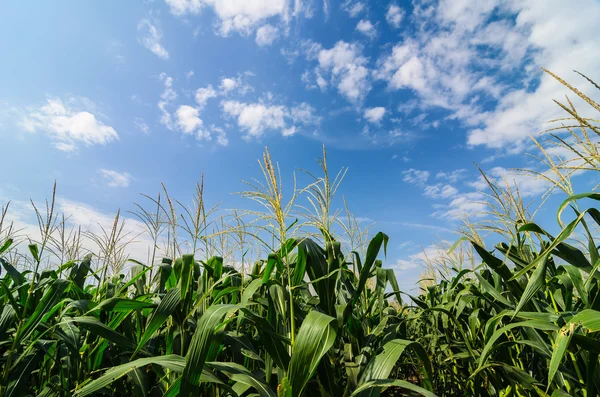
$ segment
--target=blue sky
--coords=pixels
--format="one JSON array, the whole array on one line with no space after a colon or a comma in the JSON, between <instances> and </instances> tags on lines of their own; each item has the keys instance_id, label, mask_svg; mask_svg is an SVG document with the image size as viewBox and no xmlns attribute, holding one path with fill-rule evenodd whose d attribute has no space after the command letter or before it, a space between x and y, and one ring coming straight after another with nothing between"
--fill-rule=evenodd
<instances>
[{"instance_id":1,"label":"blue sky","mask_svg":"<svg viewBox=\"0 0 600 397\"><path fill-rule=\"evenodd\" d=\"M0 202L13 201L13 219L26 227L33 220L26 210L28 199L44 200L56 179L62 210L72 215L72 221L90 225L107 222L117 209L130 210L142 193L156 194L164 181L172 195L184 201L191 197L195 182L205 173L207 201L229 208L249 206L243 199L230 193L245 189L241 181L261 176L256 162L266 145L279 163L287 188L291 188L292 174L298 167L314 170L324 142L332 171L347 165L349 171L340 191L357 216L376 223L373 230L383 230L391 236L387 265L396 268L404 286L413 285L419 274L419 260L436 240L453 240L462 214L478 217L482 188L474 162L493 178L516 181L527 199L535 197L545 190L545 183L509 170L516 166L541 170L539 162L526 155L536 151L529 137L548 127L547 121L561 113L550 99L563 98L567 91L539 69L542 65L588 91L573 68L591 76L600 68L598 49L600 3L595 0L580 0L576 8L564 1L426 0L403 1L213 0L160 0L143 2L38 2L35 6L16 1L0 3L0 76L0 131L4 169L0 190ZM553 223L552 210L539 213L542 220ZM591 188L593 181L582 181L582 188Z\"/></svg>"}]
</instances>

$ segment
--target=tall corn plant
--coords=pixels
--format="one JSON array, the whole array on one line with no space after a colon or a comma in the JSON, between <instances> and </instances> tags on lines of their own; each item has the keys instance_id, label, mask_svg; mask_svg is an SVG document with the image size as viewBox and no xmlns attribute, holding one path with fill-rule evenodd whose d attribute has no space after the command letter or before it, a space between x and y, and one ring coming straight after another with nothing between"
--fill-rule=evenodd
<instances>
[{"instance_id":1,"label":"tall corn plant","mask_svg":"<svg viewBox=\"0 0 600 397\"><path fill-rule=\"evenodd\" d=\"M534 173L570 196L558 207L557 218L562 231L554 236L535 223L517 194L511 193L509 185L505 190L492 186L490 209L495 219L482 225L467 224L466 233L482 262L474 269L457 269L454 277L429 286L420 297L413 297L415 307L401 318L409 338L420 341L432 358L438 390L443 395L470 395L493 396L501 395L578 396L596 396L600 390L600 373L598 369L598 335L600 320L598 269L600 264L596 229L600 224L600 214L593 204L600 196L594 192L575 195L570 179L574 173L599 170L596 154L599 131L595 119L580 115L569 100L567 104L557 102L569 115L559 120L568 137L557 135L558 128L549 131L555 141L549 150L536 141L542 152L548 171ZM478 230L490 232L505 239L491 251L485 249ZM600 110L598 104L558 77L553 75L596 111ZM570 240L576 232L584 236L584 249L571 245ZM574 211L568 222L565 211L569 206Z\"/></svg>"},{"instance_id":2,"label":"tall corn plant","mask_svg":"<svg viewBox=\"0 0 600 397\"><path fill-rule=\"evenodd\" d=\"M5 259L0 260L4 272L0 284L0 347L3 376L0 385L4 396L17 396L24 390L33 395L54 396L120 395L157 396L244 395L248 394L294 396L313 394L336 396L353 395L378 395L384 388L393 387L432 396L433 374L429 359L420 344L399 338L397 312L387 304L389 284L395 296L399 294L394 273L384 268L378 257L387 244L387 236L379 232L369 244L365 256L353 253L351 263L342 252L340 243L327 232L324 247L307 237L297 235L289 216L292 206L283 204L280 180L267 152L263 164L266 180L263 190L244 194L264 204L266 212L258 216L262 221L232 227L242 242L245 236L267 244L260 231L271 230L277 243L248 273L228 264L219 255L201 260L190 254L172 258L181 248L173 199L168 198L165 206L157 198L155 212L140 209L139 216L149 229L155 249L163 233L167 235L167 257L160 261L136 262L127 275L107 270L121 261L122 223L117 215L112 229L95 239L104 249L102 255L71 260L44 270L22 271ZM421 375L410 382L404 379L387 379L398 365L408 366ZM187 224L195 237L198 224L204 231L206 222L190 220ZM12 240L8 239L0 248L0 257L11 249ZM39 245L31 244L31 254L35 259L41 250ZM357 265L356 273L348 266ZM152 259L159 250L153 249Z\"/></svg>"}]
</instances>

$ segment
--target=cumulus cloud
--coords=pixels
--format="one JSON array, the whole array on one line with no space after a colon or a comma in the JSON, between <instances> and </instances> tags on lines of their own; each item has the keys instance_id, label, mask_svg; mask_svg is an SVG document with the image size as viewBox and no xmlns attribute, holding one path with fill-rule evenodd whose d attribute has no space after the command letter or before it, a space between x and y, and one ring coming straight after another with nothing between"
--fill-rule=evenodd
<instances>
[{"instance_id":1,"label":"cumulus cloud","mask_svg":"<svg viewBox=\"0 0 600 397\"><path fill-rule=\"evenodd\" d=\"M202 9L204 4L204 0L165 0L170 9L173 14L180 16L188 14L198 14Z\"/></svg>"},{"instance_id":2,"label":"cumulus cloud","mask_svg":"<svg viewBox=\"0 0 600 397\"><path fill-rule=\"evenodd\" d=\"M101 176L109 187L127 187L130 185L132 177L129 173L125 172L118 172L113 170L105 169L100 169L99 172Z\"/></svg>"},{"instance_id":3,"label":"cumulus cloud","mask_svg":"<svg viewBox=\"0 0 600 397\"><path fill-rule=\"evenodd\" d=\"M29 132L43 131L49 135L57 149L68 152L76 150L79 144L87 146L102 145L118 139L118 134L113 127L106 125L88 110L92 110L96 106L88 100L72 98L66 103L59 98L47 99L47 103L39 107L29 107L24 118L21 122L22 127Z\"/></svg>"},{"instance_id":4,"label":"cumulus cloud","mask_svg":"<svg viewBox=\"0 0 600 397\"><path fill-rule=\"evenodd\" d=\"M305 45L305 52L309 58L316 58L318 61L318 66L314 73L317 79L317 83L322 90L328 85L322 75L328 75L332 83L337 85L338 91L350 102L357 103L362 101L371 88L369 76L369 71L367 67L368 59L362 55L362 49L357 43L348 43L344 41L338 41L333 48L327 49L323 49L319 44Z\"/></svg>"},{"instance_id":5,"label":"cumulus cloud","mask_svg":"<svg viewBox=\"0 0 600 397\"><path fill-rule=\"evenodd\" d=\"M200 13L205 6L212 9L218 20L217 28L220 35L227 36L233 32L239 33L243 35L249 35L263 22L271 18L278 17L285 25L289 20L290 12L290 3L286 0L166 0L172 13L179 16L192 15L196 15Z\"/></svg>"},{"instance_id":6,"label":"cumulus cloud","mask_svg":"<svg viewBox=\"0 0 600 397\"><path fill-rule=\"evenodd\" d=\"M390 4L387 11L386 15L386 19L387 23L391 25L394 28L398 28L400 25L404 16L404 12L403 11L398 5L394 4Z\"/></svg>"},{"instance_id":7,"label":"cumulus cloud","mask_svg":"<svg viewBox=\"0 0 600 397\"><path fill-rule=\"evenodd\" d=\"M573 69L589 73L600 68L600 61L594 54L600 27L596 21L600 19L600 4L592 0L584 0L575 7L559 0L537 1L422 0L416 1L411 21L421 27L392 47L377 63L376 78L385 80L391 90L409 89L416 94L420 107L435 107L445 109L449 118L459 120L469 130L467 138L468 145L522 151L528 144L528 136L543 130L545 121L561 114L559 108L552 109L551 98L561 98L567 90L540 69L541 65L575 83L584 81L571 73ZM386 18L391 25L402 23L402 10L391 4ZM594 88L584 83L581 88L589 93Z\"/></svg>"},{"instance_id":8,"label":"cumulus cloud","mask_svg":"<svg viewBox=\"0 0 600 397\"><path fill-rule=\"evenodd\" d=\"M195 94L195 99L199 107L202 108L204 107L209 99L217 97L217 92L213 89L212 85L208 85L207 87L201 88L198 89Z\"/></svg>"},{"instance_id":9,"label":"cumulus cloud","mask_svg":"<svg viewBox=\"0 0 600 397\"><path fill-rule=\"evenodd\" d=\"M286 111L284 106L278 105L266 105L262 103L244 103L236 101L224 101L222 104L223 112L231 116L237 117L238 125L251 137L259 137L263 135L264 131L269 129L274 130L282 130L286 128L285 115Z\"/></svg>"},{"instance_id":10,"label":"cumulus cloud","mask_svg":"<svg viewBox=\"0 0 600 397\"><path fill-rule=\"evenodd\" d=\"M278 131L284 136L289 136L295 134L298 129L297 125L306 125L318 123L319 118L315 116L315 110L309 105L305 103L289 108L285 106L266 103L262 102L246 103L238 101L226 100L221 103L223 112L226 116L235 118L240 129L245 133L244 138L249 139L262 137L268 130Z\"/></svg>"},{"instance_id":11,"label":"cumulus cloud","mask_svg":"<svg viewBox=\"0 0 600 397\"><path fill-rule=\"evenodd\" d=\"M143 18L138 24L138 31L140 34L139 42L161 59L166 60L169 58L169 53L161 43L163 35L158 23L149 18Z\"/></svg>"},{"instance_id":12,"label":"cumulus cloud","mask_svg":"<svg viewBox=\"0 0 600 397\"><path fill-rule=\"evenodd\" d=\"M228 77L222 78L219 87L219 95L225 95L233 93L240 95L244 95L254 89L251 86L245 82L244 78L253 74L250 72L246 72L241 74L236 77Z\"/></svg>"},{"instance_id":13,"label":"cumulus cloud","mask_svg":"<svg viewBox=\"0 0 600 397\"><path fill-rule=\"evenodd\" d=\"M374 108L369 108L365 110L364 115L365 119L371 123L376 123L374 124L380 123L380 122L383 118L387 110L383 107L372 107Z\"/></svg>"},{"instance_id":14,"label":"cumulus cloud","mask_svg":"<svg viewBox=\"0 0 600 397\"><path fill-rule=\"evenodd\" d=\"M279 33L278 29L271 25L267 24L257 29L256 34L256 43L260 46L268 46L274 43L278 37Z\"/></svg>"},{"instance_id":15,"label":"cumulus cloud","mask_svg":"<svg viewBox=\"0 0 600 397\"><path fill-rule=\"evenodd\" d=\"M358 22L356 26L356 30L363 34L371 39L375 38L377 34L376 30L374 26L369 20L363 19Z\"/></svg>"},{"instance_id":16,"label":"cumulus cloud","mask_svg":"<svg viewBox=\"0 0 600 397\"><path fill-rule=\"evenodd\" d=\"M173 78L163 73L159 77L165 86L158 103L158 107L161 112L160 122L169 129L175 131L179 131L186 135L194 136L199 141L216 142L217 145L223 146L227 146L229 142L225 131L221 128L215 126L205 127L204 123L200 116L200 114L209 99L224 95L233 90L240 90L241 80L228 78L222 79L218 92L210 85L196 90L195 95L196 106L184 104L177 106L175 102L179 96L173 86L174 82Z\"/></svg>"},{"instance_id":17,"label":"cumulus cloud","mask_svg":"<svg viewBox=\"0 0 600 397\"><path fill-rule=\"evenodd\" d=\"M188 105L183 105L178 108L176 112L176 116L177 124L182 131L186 134L192 134L196 130L202 126L202 121L199 117L199 111L198 109Z\"/></svg>"}]
</instances>

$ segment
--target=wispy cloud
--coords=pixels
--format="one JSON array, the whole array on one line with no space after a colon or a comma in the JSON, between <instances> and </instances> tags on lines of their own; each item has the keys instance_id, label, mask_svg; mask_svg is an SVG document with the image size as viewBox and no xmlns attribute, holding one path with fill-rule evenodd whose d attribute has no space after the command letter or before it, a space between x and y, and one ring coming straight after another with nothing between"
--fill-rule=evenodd
<instances>
[{"instance_id":1,"label":"wispy cloud","mask_svg":"<svg viewBox=\"0 0 600 397\"><path fill-rule=\"evenodd\" d=\"M118 172L113 170L105 169L100 169L99 172L101 176L105 182L109 187L127 187L130 185L132 178L130 174L126 172Z\"/></svg>"},{"instance_id":2,"label":"wispy cloud","mask_svg":"<svg viewBox=\"0 0 600 397\"><path fill-rule=\"evenodd\" d=\"M158 57L164 60L169 59L169 53L161 43L163 36L163 34L158 21L151 17L148 17L141 20L138 24L138 31L140 35L139 40L140 43Z\"/></svg>"}]
</instances>

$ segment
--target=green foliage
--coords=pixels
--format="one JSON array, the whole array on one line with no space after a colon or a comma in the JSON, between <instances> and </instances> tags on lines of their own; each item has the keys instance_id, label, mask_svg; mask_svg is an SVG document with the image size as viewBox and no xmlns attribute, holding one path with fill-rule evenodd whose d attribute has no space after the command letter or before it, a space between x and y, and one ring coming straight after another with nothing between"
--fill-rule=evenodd
<instances>
[{"instance_id":1,"label":"green foliage","mask_svg":"<svg viewBox=\"0 0 600 397\"><path fill-rule=\"evenodd\" d=\"M132 267L130 276L118 275L99 281L93 274L90 256L41 273L21 272L4 260L5 273L2 279L0 326L2 357L2 393L19 396L23 389L35 395L87 395L182 396L223 395L298 396L315 393L332 396L347 396L355 392L377 394L384 388L393 387L425 393L433 389L431 365L421 345L400 339L399 316L384 297L388 284L397 292L395 275L384 270L385 278L381 277L381 262L376 260L388 238L380 232L369 245L366 259L358 275L351 270L337 242L328 240L324 249L311 239L287 240L284 247L269 255L258 273L242 274L217 256L201 263L189 255L175 261L163 260L154 279L146 279L143 264ZM388 378L392 369L404 365L425 375L422 379L385 384L377 382ZM295 341L291 337L290 304L295 308ZM29 305L22 293L22 285L31 284L32 297ZM378 285L375 289L368 288L369 280Z\"/></svg>"}]
</instances>

